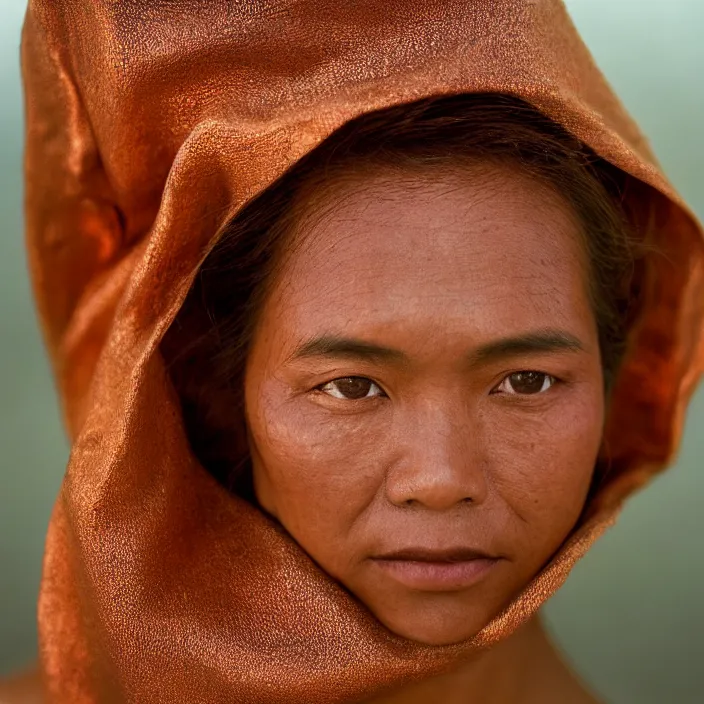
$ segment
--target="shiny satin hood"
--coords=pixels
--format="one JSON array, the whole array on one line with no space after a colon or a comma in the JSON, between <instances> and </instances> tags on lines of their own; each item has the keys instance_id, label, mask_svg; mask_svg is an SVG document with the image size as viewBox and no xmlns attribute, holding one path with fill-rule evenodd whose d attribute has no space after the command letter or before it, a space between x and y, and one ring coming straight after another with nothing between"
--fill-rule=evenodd
<instances>
[{"instance_id":1,"label":"shiny satin hood","mask_svg":"<svg viewBox=\"0 0 704 704\"><path fill-rule=\"evenodd\" d=\"M232 2L224 0L30 0L21 43L26 112L26 235L34 291L72 445L71 459L49 526L39 607L42 670L49 702L73 704L88 702L292 704L359 701L386 687L435 674L514 632L562 585L572 567L617 516L624 499L669 464L679 443L686 406L704 365L704 249L701 230L660 169L645 140L606 83L558 0L417 0L338 2L323 0ZM630 336L625 363L617 381L606 430L612 469L567 541L522 593L471 641L448 647L421 646L393 635L314 564L291 539L253 506L227 492L196 462L185 436L179 403L165 369L158 344L183 302L197 266L225 223L250 200L341 125L364 112L433 95L497 91L524 98L633 179L629 206L635 222L667 254L647 271L643 310Z\"/></svg>"}]
</instances>

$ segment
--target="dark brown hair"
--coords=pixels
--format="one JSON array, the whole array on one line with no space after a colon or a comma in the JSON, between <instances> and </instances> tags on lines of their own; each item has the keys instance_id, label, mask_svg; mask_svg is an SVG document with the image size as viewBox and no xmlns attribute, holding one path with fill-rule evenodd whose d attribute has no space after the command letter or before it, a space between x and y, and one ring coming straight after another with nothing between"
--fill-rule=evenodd
<instances>
[{"instance_id":1,"label":"dark brown hair","mask_svg":"<svg viewBox=\"0 0 704 704\"><path fill-rule=\"evenodd\" d=\"M305 211L315 193L328 186L356 179L367 169L390 168L401 173L490 162L510 164L558 191L571 207L580 226L589 267L589 293L598 327L606 393L610 390L622 357L634 296L632 287L636 250L623 206L627 176L601 159L567 131L521 99L494 93L432 97L364 114L341 127L250 202L227 225L200 269L183 307L162 342L162 350L182 404L186 429L193 451L206 468L229 487L251 496L243 405L244 370L252 335L280 252L299 214Z\"/></svg>"}]
</instances>

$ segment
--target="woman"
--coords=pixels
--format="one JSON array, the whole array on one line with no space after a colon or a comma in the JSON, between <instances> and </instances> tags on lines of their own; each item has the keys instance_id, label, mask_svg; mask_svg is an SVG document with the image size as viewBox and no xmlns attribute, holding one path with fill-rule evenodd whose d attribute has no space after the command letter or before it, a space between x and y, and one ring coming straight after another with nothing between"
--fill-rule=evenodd
<instances>
[{"instance_id":1,"label":"woman","mask_svg":"<svg viewBox=\"0 0 704 704\"><path fill-rule=\"evenodd\" d=\"M634 250L620 206L624 194L613 173L573 138L522 101L508 96L476 94L431 99L377 111L347 123L241 211L203 262L193 288L161 345L184 408L190 443L204 467L275 519L318 565L350 591L393 633L425 644L446 645L469 640L519 592L566 538L582 511L587 492L604 480L604 465L595 473L604 422L604 408L623 350L627 313L634 289ZM557 658L536 621L488 673L474 665L442 686L443 699L490 701L590 701Z\"/></svg>"},{"instance_id":2,"label":"woman","mask_svg":"<svg viewBox=\"0 0 704 704\"><path fill-rule=\"evenodd\" d=\"M684 407L702 367L702 233L656 167L639 134L599 76L559 4L509 1L496 3L296 4L237 6L226 3L108 3L87 9L76 2L31 4L22 42L28 121L28 228L36 291L75 446L50 529L39 612L44 687L48 701L241 702L380 701L594 702L560 660L540 627L537 611L617 513L624 498L664 466L678 442Z\"/></svg>"}]
</instances>

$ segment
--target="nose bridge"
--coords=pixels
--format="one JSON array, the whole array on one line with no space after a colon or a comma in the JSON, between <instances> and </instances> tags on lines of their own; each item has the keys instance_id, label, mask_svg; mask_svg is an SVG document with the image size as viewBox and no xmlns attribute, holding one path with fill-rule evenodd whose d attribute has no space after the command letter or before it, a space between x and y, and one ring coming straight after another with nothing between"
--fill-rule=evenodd
<instances>
[{"instance_id":1,"label":"nose bridge","mask_svg":"<svg viewBox=\"0 0 704 704\"><path fill-rule=\"evenodd\" d=\"M400 421L403 427L399 428L401 449L393 466L389 468L386 484L387 495L390 501L398 506L421 505L434 510L445 510L464 502L481 503L485 500L487 492L487 480L481 457L481 432L478 424L473 423L472 411L460 402L436 397L426 399L406 412Z\"/></svg>"}]
</instances>

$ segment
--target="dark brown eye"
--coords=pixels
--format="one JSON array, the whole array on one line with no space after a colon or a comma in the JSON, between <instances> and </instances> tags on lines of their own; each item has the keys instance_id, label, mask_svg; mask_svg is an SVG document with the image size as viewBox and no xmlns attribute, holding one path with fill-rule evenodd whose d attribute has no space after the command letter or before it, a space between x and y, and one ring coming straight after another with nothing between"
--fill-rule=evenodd
<instances>
[{"instance_id":1,"label":"dark brown eye","mask_svg":"<svg viewBox=\"0 0 704 704\"><path fill-rule=\"evenodd\" d=\"M497 388L501 392L509 394L516 394L527 395L540 393L548 390L554 383L556 379L545 373L533 371L521 371L508 375Z\"/></svg>"},{"instance_id":2,"label":"dark brown eye","mask_svg":"<svg viewBox=\"0 0 704 704\"><path fill-rule=\"evenodd\" d=\"M371 396L380 395L381 390L374 382L369 379L362 377L345 377L333 380L321 386L320 390L336 398L351 400L355 400Z\"/></svg>"}]
</instances>

